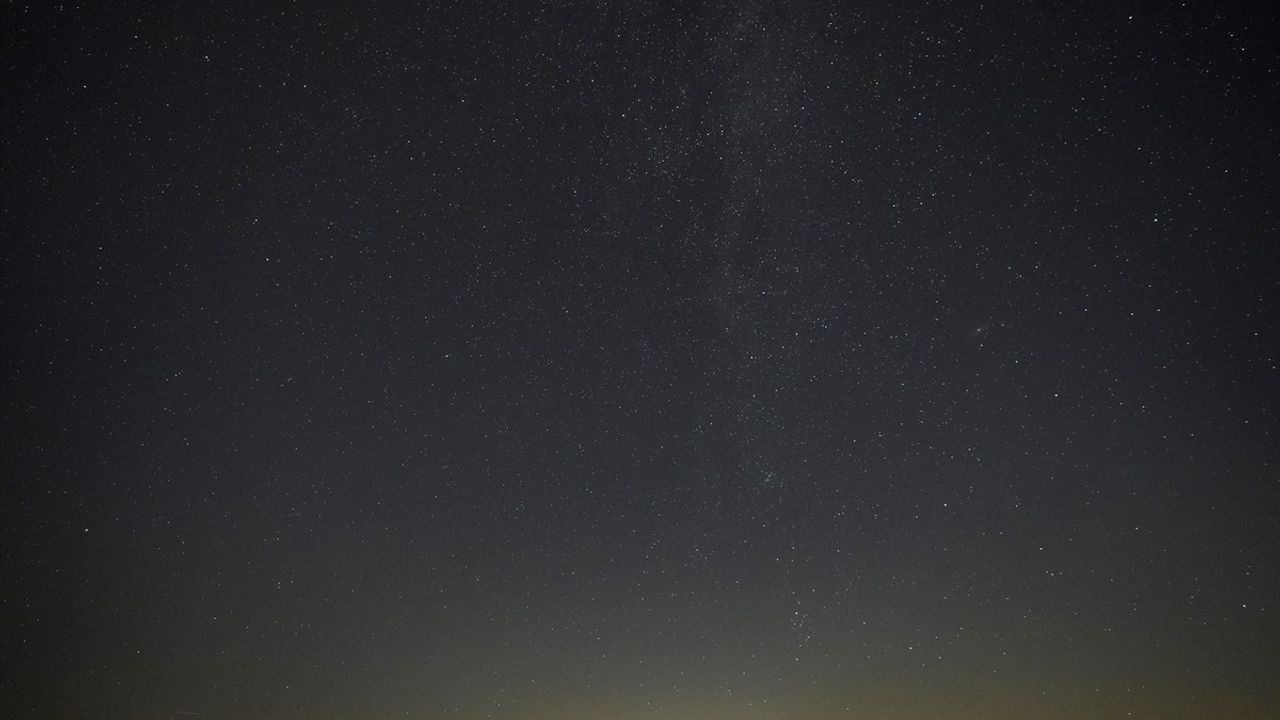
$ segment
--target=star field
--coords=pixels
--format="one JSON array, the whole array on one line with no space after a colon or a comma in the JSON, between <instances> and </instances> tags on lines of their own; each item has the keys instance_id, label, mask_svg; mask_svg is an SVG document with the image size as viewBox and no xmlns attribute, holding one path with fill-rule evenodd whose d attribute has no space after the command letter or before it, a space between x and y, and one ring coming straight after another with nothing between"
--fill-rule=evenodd
<instances>
[{"instance_id":1,"label":"star field","mask_svg":"<svg viewBox=\"0 0 1280 720\"><path fill-rule=\"evenodd\" d=\"M752 0L699 3L599 2L426 3L12 4L5 10L0 244L0 714L7 718L614 718L834 720L838 718L1270 718L1280 712L1280 439L1280 264L1277 9L1264 4L787 3Z\"/></svg>"}]
</instances>

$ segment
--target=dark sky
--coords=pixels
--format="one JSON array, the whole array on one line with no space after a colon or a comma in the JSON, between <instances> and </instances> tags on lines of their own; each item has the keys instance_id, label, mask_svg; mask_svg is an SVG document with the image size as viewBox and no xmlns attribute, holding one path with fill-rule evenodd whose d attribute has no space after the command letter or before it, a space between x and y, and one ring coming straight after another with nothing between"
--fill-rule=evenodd
<instances>
[{"instance_id":1,"label":"dark sky","mask_svg":"<svg viewBox=\"0 0 1280 720\"><path fill-rule=\"evenodd\" d=\"M1280 70L1275 3L563 2L142 4L8 3L2 11L2 332L0 713L6 718L680 720L1280 717Z\"/></svg>"}]
</instances>

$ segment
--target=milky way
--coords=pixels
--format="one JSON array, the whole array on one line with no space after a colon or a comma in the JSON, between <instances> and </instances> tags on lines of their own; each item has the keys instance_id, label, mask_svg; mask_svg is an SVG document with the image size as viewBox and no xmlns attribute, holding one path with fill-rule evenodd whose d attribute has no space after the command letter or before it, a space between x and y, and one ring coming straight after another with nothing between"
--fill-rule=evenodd
<instances>
[{"instance_id":1,"label":"milky way","mask_svg":"<svg viewBox=\"0 0 1280 720\"><path fill-rule=\"evenodd\" d=\"M96 7L38 2L6 13L0 283L3 385L0 526L0 714L7 718L899 718L1268 718L1280 715L1277 330L1280 266L1276 8L1187 4L1148 14L1114 4L603 2L221 4L173 8L119 2Z\"/></svg>"}]
</instances>

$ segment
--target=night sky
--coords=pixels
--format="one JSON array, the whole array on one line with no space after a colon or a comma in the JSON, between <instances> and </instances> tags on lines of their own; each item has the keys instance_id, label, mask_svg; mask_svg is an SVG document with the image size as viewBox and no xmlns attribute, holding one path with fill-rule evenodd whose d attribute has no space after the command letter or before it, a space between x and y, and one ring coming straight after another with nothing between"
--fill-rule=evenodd
<instances>
[{"instance_id":1,"label":"night sky","mask_svg":"<svg viewBox=\"0 0 1280 720\"><path fill-rule=\"evenodd\" d=\"M1280 718L1280 9L1273 3L738 2L563 2L142 4L7 3L2 12L0 600L0 712L5 718L679 720Z\"/></svg>"}]
</instances>

